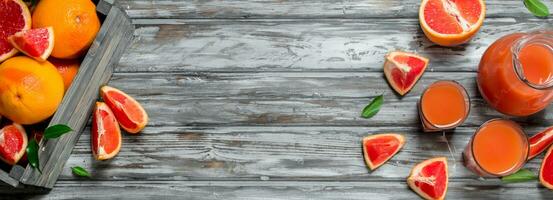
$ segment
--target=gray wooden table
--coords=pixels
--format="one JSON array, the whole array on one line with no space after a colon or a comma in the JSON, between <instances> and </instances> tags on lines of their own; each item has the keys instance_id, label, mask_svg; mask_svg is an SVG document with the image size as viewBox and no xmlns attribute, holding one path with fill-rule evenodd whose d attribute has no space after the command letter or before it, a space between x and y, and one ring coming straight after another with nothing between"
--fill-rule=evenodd
<instances>
[{"instance_id":1,"label":"gray wooden table","mask_svg":"<svg viewBox=\"0 0 553 200\"><path fill-rule=\"evenodd\" d=\"M419 28L418 17L419 0L246 0L218 1L162 0L123 0L116 2L132 17L136 27L134 42L121 59L110 84L127 92L141 102L151 117L151 122L141 135L125 135L121 152L114 160L103 162L95 161L90 152L90 137L87 131L81 137L51 194L38 196L17 196L38 199L123 198L146 199L418 199L404 181L413 164L434 156L447 156L449 161L450 181L447 199L553 199L553 193L535 182L505 185L496 179L481 180L462 166L461 153L475 129L486 120L504 116L488 107L476 90L475 79L478 62L486 47L503 34L553 25L553 19L538 19L529 14L521 0L487 0L487 19L480 32L469 44L452 48L442 48L429 42ZM472 106L469 118L461 127L446 135L421 133L416 104L422 90L431 83L442 78L461 82L470 93ZM421 80L408 95L402 98L396 95L387 84L382 73L383 56L388 52L397 49L416 52L430 58L431 63ZM406 135L407 142L403 150L385 165L371 173L363 162L360 141L364 135L383 132L398 132ZM529 118L516 118L531 135L553 123L553 107ZM377 116L368 120L359 117L361 110L375 95L385 94L385 104ZM82 165L93 173L92 179L74 177L68 167ZM537 173L542 156L526 164L527 168ZM553 2L546 2L553 10ZM448 153L448 142L453 153Z\"/></svg>"}]
</instances>

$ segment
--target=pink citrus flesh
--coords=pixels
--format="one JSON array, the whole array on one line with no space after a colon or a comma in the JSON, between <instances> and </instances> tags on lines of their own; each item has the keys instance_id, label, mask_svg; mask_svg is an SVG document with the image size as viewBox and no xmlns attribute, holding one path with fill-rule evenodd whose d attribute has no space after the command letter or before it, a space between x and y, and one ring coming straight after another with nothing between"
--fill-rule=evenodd
<instances>
[{"instance_id":1,"label":"pink citrus flesh","mask_svg":"<svg viewBox=\"0 0 553 200\"><path fill-rule=\"evenodd\" d=\"M424 72L427 66L429 61L427 58L411 53L395 51L390 53L386 56L386 60L384 66L384 72L388 82L395 91L400 95L404 95L412 89Z\"/></svg>"},{"instance_id":2,"label":"pink citrus flesh","mask_svg":"<svg viewBox=\"0 0 553 200\"><path fill-rule=\"evenodd\" d=\"M148 116L146 112L140 104L135 99L118 89L108 86L103 86L100 91L102 98L111 109L115 115L120 125L123 129L129 133L134 134L139 133L145 127L148 122Z\"/></svg>"},{"instance_id":3,"label":"pink citrus flesh","mask_svg":"<svg viewBox=\"0 0 553 200\"><path fill-rule=\"evenodd\" d=\"M9 41L11 45L28 56L33 58L39 61L45 61L50 55L54 46L54 35L52 27L46 27L44 28L39 28L27 30L20 31L9 37Z\"/></svg>"},{"instance_id":4,"label":"pink citrus flesh","mask_svg":"<svg viewBox=\"0 0 553 200\"><path fill-rule=\"evenodd\" d=\"M31 16L28 8L25 3L20 0L2 0L0 3L0 62L1 62L11 57L17 53L17 51L9 42L7 38L20 31L30 29L31 25Z\"/></svg>"},{"instance_id":5,"label":"pink citrus flesh","mask_svg":"<svg viewBox=\"0 0 553 200\"><path fill-rule=\"evenodd\" d=\"M28 140L27 135L25 131L21 125L14 123L3 127L0 131L0 159L8 164L13 165L19 161L25 153L26 148Z\"/></svg>"}]
</instances>

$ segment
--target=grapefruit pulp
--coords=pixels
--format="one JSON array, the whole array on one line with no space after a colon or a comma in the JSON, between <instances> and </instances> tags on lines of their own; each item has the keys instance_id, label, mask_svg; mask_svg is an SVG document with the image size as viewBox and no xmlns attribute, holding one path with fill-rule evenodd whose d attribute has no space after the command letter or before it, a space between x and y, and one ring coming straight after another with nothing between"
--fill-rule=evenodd
<instances>
[{"instance_id":1,"label":"grapefruit pulp","mask_svg":"<svg viewBox=\"0 0 553 200\"><path fill-rule=\"evenodd\" d=\"M448 181L448 172L447 161L445 157L439 157L424 161L414 166L407 180L409 187L422 197L428 200L439 200L444 199L447 191Z\"/></svg>"},{"instance_id":2,"label":"grapefruit pulp","mask_svg":"<svg viewBox=\"0 0 553 200\"><path fill-rule=\"evenodd\" d=\"M9 164L13 165L19 161L23 156L25 154L25 150L27 146L27 135L25 131L21 125L14 123L3 127L0 131L0 159Z\"/></svg>"},{"instance_id":3,"label":"grapefruit pulp","mask_svg":"<svg viewBox=\"0 0 553 200\"><path fill-rule=\"evenodd\" d=\"M92 152L94 157L98 160L106 160L112 158L117 155L121 147L122 139L120 129L116 119L113 113L109 107L105 103L101 102L97 102L94 110L93 117L91 139Z\"/></svg>"},{"instance_id":4,"label":"grapefruit pulp","mask_svg":"<svg viewBox=\"0 0 553 200\"><path fill-rule=\"evenodd\" d=\"M528 160L529 160L535 157L547 149L553 142L553 127L550 127L545 130L541 132L536 134L529 138L529 143L530 147L528 156Z\"/></svg>"},{"instance_id":5,"label":"grapefruit pulp","mask_svg":"<svg viewBox=\"0 0 553 200\"><path fill-rule=\"evenodd\" d=\"M45 61L50 55L54 46L54 35L52 27L48 27L44 28L39 28L21 31L16 33L8 38L11 45L28 56L33 58L39 61Z\"/></svg>"},{"instance_id":6,"label":"grapefruit pulp","mask_svg":"<svg viewBox=\"0 0 553 200\"><path fill-rule=\"evenodd\" d=\"M134 99L122 91L112 87L108 86L103 86L100 91L102 98L111 109L115 115L116 118L122 128L129 133L135 134L141 131L146 125L148 121L148 116L146 112L140 104Z\"/></svg>"},{"instance_id":7,"label":"grapefruit pulp","mask_svg":"<svg viewBox=\"0 0 553 200\"><path fill-rule=\"evenodd\" d=\"M395 91L401 95L404 95L411 90L421 76L424 72L427 66L429 61L427 58L411 53L395 51L390 53L386 56L386 60L384 66L384 72L387 79L389 83Z\"/></svg>"},{"instance_id":8,"label":"grapefruit pulp","mask_svg":"<svg viewBox=\"0 0 553 200\"><path fill-rule=\"evenodd\" d=\"M364 158L366 163L372 171L374 170L383 164L396 154L403 146L405 144L405 140L403 136L399 134L391 133L386 134L380 134L372 135L365 137L362 141Z\"/></svg>"},{"instance_id":9,"label":"grapefruit pulp","mask_svg":"<svg viewBox=\"0 0 553 200\"><path fill-rule=\"evenodd\" d=\"M437 44L444 46L456 46L467 42L477 33L483 22L485 17L485 5L484 0L423 0L419 10L419 21L422 29L428 39Z\"/></svg>"},{"instance_id":10,"label":"grapefruit pulp","mask_svg":"<svg viewBox=\"0 0 553 200\"><path fill-rule=\"evenodd\" d=\"M540 168L540 172L539 176L540 180L540 183L547 188L553 190L553 152L552 154L553 148L550 147L545 156L543 160Z\"/></svg>"},{"instance_id":11,"label":"grapefruit pulp","mask_svg":"<svg viewBox=\"0 0 553 200\"><path fill-rule=\"evenodd\" d=\"M31 28L31 16L28 8L25 3L20 0L4 0L0 2L0 62L1 62L11 57L17 53L17 50L9 43L8 38L17 32L24 30L27 30Z\"/></svg>"}]
</instances>

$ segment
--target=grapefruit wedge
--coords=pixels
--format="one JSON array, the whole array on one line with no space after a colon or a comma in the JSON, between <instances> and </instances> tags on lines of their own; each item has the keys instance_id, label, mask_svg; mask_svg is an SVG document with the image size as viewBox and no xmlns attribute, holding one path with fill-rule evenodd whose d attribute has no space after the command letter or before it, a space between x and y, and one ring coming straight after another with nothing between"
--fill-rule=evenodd
<instances>
[{"instance_id":1,"label":"grapefruit wedge","mask_svg":"<svg viewBox=\"0 0 553 200\"><path fill-rule=\"evenodd\" d=\"M115 115L116 118L122 128L129 133L134 134L139 133L146 125L148 121L148 116L146 112L140 104L136 100L120 90L109 86L103 86L100 91L102 98L111 109Z\"/></svg>"},{"instance_id":2,"label":"grapefruit wedge","mask_svg":"<svg viewBox=\"0 0 553 200\"><path fill-rule=\"evenodd\" d=\"M91 137L91 143L93 156L98 160L106 160L112 158L117 155L120 150L122 142L121 132L117 121L113 113L109 107L105 103L101 102L97 102L94 111L93 116L93 120Z\"/></svg>"},{"instance_id":3,"label":"grapefruit wedge","mask_svg":"<svg viewBox=\"0 0 553 200\"><path fill-rule=\"evenodd\" d=\"M467 42L476 34L483 23L485 16L485 5L484 0L423 0L419 10L419 21L422 29L428 39L437 44L444 46L456 46Z\"/></svg>"},{"instance_id":4,"label":"grapefruit wedge","mask_svg":"<svg viewBox=\"0 0 553 200\"><path fill-rule=\"evenodd\" d=\"M553 142L553 126L552 126L541 132L536 134L529 138L529 142L530 148L528 156L528 160L532 159L547 149Z\"/></svg>"},{"instance_id":5,"label":"grapefruit wedge","mask_svg":"<svg viewBox=\"0 0 553 200\"><path fill-rule=\"evenodd\" d=\"M31 16L28 8L25 3L20 0L2 0L0 3L0 62L1 62L11 57L17 53L17 51L9 42L7 38L18 32L23 30L27 30L31 28Z\"/></svg>"},{"instance_id":6,"label":"grapefruit wedge","mask_svg":"<svg viewBox=\"0 0 553 200\"><path fill-rule=\"evenodd\" d=\"M45 61L50 55L53 49L54 45L54 35L52 27L46 27L44 28L39 28L21 31L16 33L8 38L11 45L28 56L33 58L39 61Z\"/></svg>"},{"instance_id":7,"label":"grapefruit wedge","mask_svg":"<svg viewBox=\"0 0 553 200\"><path fill-rule=\"evenodd\" d=\"M388 82L395 91L402 96L411 90L421 76L424 72L427 66L429 61L427 58L411 53L395 51L390 53L386 56L386 60L384 64L384 72Z\"/></svg>"},{"instance_id":8,"label":"grapefruit wedge","mask_svg":"<svg viewBox=\"0 0 553 200\"><path fill-rule=\"evenodd\" d=\"M540 180L540 183L547 188L553 190L553 152L552 154L553 148L550 147L545 156L543 160L540 168L540 172L539 176Z\"/></svg>"},{"instance_id":9,"label":"grapefruit wedge","mask_svg":"<svg viewBox=\"0 0 553 200\"><path fill-rule=\"evenodd\" d=\"M405 143L405 139L402 135L393 133L386 134L380 134L372 135L365 137L362 141L364 158L366 163L371 170L374 170L383 164L396 154L403 146Z\"/></svg>"},{"instance_id":10,"label":"grapefruit wedge","mask_svg":"<svg viewBox=\"0 0 553 200\"><path fill-rule=\"evenodd\" d=\"M14 123L3 127L0 131L0 159L8 164L13 165L17 163L21 159L25 153L28 141L26 132L21 125Z\"/></svg>"},{"instance_id":11,"label":"grapefruit wedge","mask_svg":"<svg viewBox=\"0 0 553 200\"><path fill-rule=\"evenodd\" d=\"M439 157L424 161L414 166L407 180L408 186L423 198L429 200L440 200L444 199L447 191L448 181L448 172L447 161L445 157Z\"/></svg>"}]
</instances>

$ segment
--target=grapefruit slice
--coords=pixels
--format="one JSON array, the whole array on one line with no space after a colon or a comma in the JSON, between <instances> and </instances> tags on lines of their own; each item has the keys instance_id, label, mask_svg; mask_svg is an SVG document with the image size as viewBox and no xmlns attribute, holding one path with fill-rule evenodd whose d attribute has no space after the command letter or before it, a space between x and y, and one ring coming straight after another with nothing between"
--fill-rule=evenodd
<instances>
[{"instance_id":1,"label":"grapefruit slice","mask_svg":"<svg viewBox=\"0 0 553 200\"><path fill-rule=\"evenodd\" d=\"M18 52L8 41L8 38L17 32L24 30L27 30L31 28L31 16L28 8L25 3L20 0L4 0L0 2L0 62L1 62L14 55Z\"/></svg>"},{"instance_id":2,"label":"grapefruit slice","mask_svg":"<svg viewBox=\"0 0 553 200\"><path fill-rule=\"evenodd\" d=\"M484 0L423 0L419 10L419 22L426 36L433 42L443 46L453 46L465 43L467 42L476 34L483 23L485 16L485 5Z\"/></svg>"},{"instance_id":3,"label":"grapefruit slice","mask_svg":"<svg viewBox=\"0 0 553 200\"><path fill-rule=\"evenodd\" d=\"M391 133L386 134L380 134L372 135L365 137L362 141L364 158L366 163L372 171L374 170L383 164L396 154L403 146L405 144L405 140L403 136L399 134Z\"/></svg>"},{"instance_id":4,"label":"grapefruit slice","mask_svg":"<svg viewBox=\"0 0 553 200\"><path fill-rule=\"evenodd\" d=\"M27 146L27 135L25 131L21 125L14 123L4 127L0 131L0 159L9 164L12 165L16 164L22 157L25 153L25 150Z\"/></svg>"},{"instance_id":5,"label":"grapefruit slice","mask_svg":"<svg viewBox=\"0 0 553 200\"><path fill-rule=\"evenodd\" d=\"M45 61L50 55L54 46L54 36L52 27L46 27L44 28L39 28L27 30L23 30L12 35L8 39L11 45L28 56L33 58L39 61Z\"/></svg>"},{"instance_id":6,"label":"grapefruit slice","mask_svg":"<svg viewBox=\"0 0 553 200\"><path fill-rule=\"evenodd\" d=\"M539 175L540 179L540 183L547 188L553 190L553 152L552 154L553 148L550 147L545 156L542 162L540 169L540 173Z\"/></svg>"},{"instance_id":7,"label":"grapefruit slice","mask_svg":"<svg viewBox=\"0 0 553 200\"><path fill-rule=\"evenodd\" d=\"M411 90L421 76L424 72L427 66L429 61L427 58L411 53L395 51L390 53L386 56L386 60L384 64L384 72L387 79L389 83L395 91L401 95L404 95Z\"/></svg>"},{"instance_id":8,"label":"grapefruit slice","mask_svg":"<svg viewBox=\"0 0 553 200\"><path fill-rule=\"evenodd\" d=\"M529 142L530 148L528 158L528 160L532 159L547 149L553 142L553 126L552 126L541 132L536 134L529 138Z\"/></svg>"},{"instance_id":9,"label":"grapefruit slice","mask_svg":"<svg viewBox=\"0 0 553 200\"><path fill-rule=\"evenodd\" d=\"M92 138L91 140L92 152L94 156L97 160L106 160L112 158L117 155L121 148L122 140L120 129L117 121L113 113L109 107L105 103L101 102L97 102L93 115L92 134L91 133Z\"/></svg>"},{"instance_id":10,"label":"grapefruit slice","mask_svg":"<svg viewBox=\"0 0 553 200\"><path fill-rule=\"evenodd\" d=\"M148 121L148 116L146 112L140 104L134 99L122 91L112 87L108 86L103 86L100 91L102 98L111 109L115 115L116 118L122 128L129 133L135 134L141 131L146 125Z\"/></svg>"},{"instance_id":11,"label":"grapefruit slice","mask_svg":"<svg viewBox=\"0 0 553 200\"><path fill-rule=\"evenodd\" d=\"M407 180L409 187L422 197L428 200L440 200L444 199L447 191L448 181L448 170L447 161L445 157L439 157L424 161L414 166Z\"/></svg>"}]
</instances>

